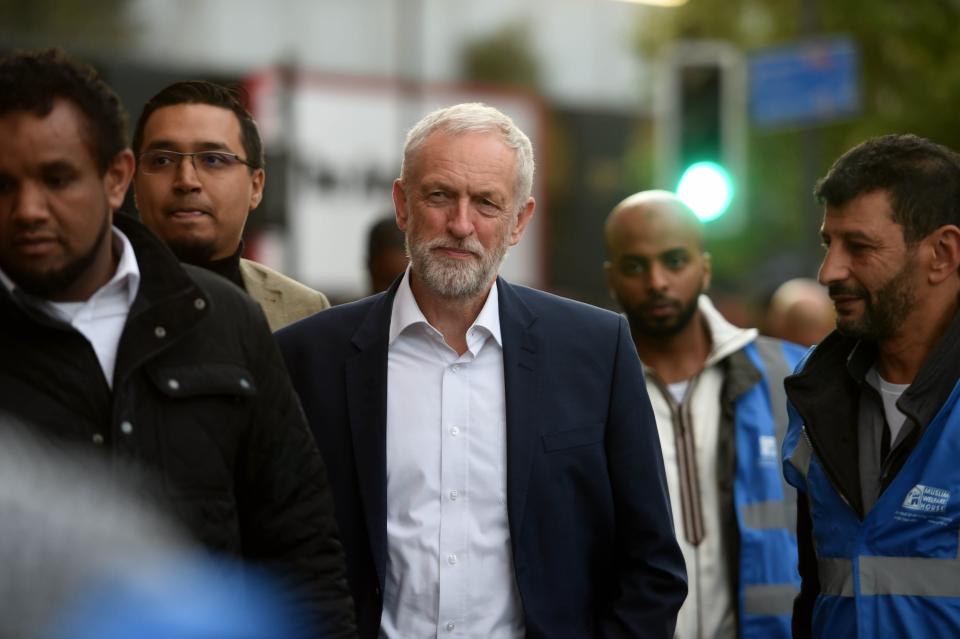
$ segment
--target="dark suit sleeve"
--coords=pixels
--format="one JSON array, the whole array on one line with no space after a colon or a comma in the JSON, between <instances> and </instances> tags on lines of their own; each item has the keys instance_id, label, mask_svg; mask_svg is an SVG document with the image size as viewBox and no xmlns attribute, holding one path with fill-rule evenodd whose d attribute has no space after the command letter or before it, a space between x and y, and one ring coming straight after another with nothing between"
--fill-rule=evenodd
<instances>
[{"instance_id":1,"label":"dark suit sleeve","mask_svg":"<svg viewBox=\"0 0 960 639\"><path fill-rule=\"evenodd\" d=\"M601 636L668 639L673 637L677 614L687 592L684 561L675 536L659 439L640 364L625 320L620 317L618 345L614 370L607 431L606 449L615 507L618 572L613 596L601 620Z\"/></svg>"},{"instance_id":2,"label":"dark suit sleeve","mask_svg":"<svg viewBox=\"0 0 960 639\"><path fill-rule=\"evenodd\" d=\"M812 620L814 604L820 591L820 587L816 557L812 536L812 523L806 494L798 490L797 507L797 537L799 557L799 571L801 579L801 589L794 601L792 624L792 634L795 639L809 639L812 635Z\"/></svg>"},{"instance_id":3,"label":"dark suit sleeve","mask_svg":"<svg viewBox=\"0 0 960 639\"><path fill-rule=\"evenodd\" d=\"M244 443L240 503L244 557L267 567L288 587L300 613L304 614L303 624L311 629L311 636L334 637L356 637L354 607L347 585L344 554L338 535L331 492L324 464L311 434L276 345L260 316L249 337L256 367L257 401L248 440Z\"/></svg>"}]
</instances>

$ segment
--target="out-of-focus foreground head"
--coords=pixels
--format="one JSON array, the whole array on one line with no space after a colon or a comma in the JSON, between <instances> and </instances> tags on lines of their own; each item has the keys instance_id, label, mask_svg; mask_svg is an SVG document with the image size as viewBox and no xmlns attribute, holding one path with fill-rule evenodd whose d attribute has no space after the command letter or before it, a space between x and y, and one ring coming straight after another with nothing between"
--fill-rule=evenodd
<instances>
[{"instance_id":1,"label":"out-of-focus foreground head","mask_svg":"<svg viewBox=\"0 0 960 639\"><path fill-rule=\"evenodd\" d=\"M612 296L626 313L634 333L650 337L666 337L680 332L696 314L699 295L708 288L711 274L709 255L705 252L702 221L671 192L654 190L633 194L616 206L607 218L605 226L605 241L608 258L604 265L608 286Z\"/></svg>"},{"instance_id":2,"label":"out-of-focus foreground head","mask_svg":"<svg viewBox=\"0 0 960 639\"><path fill-rule=\"evenodd\" d=\"M460 135L468 133L498 133L504 143L515 152L516 160L515 209L519 210L532 193L535 165L532 145L526 134L518 128L511 118L497 109L481 103L464 103L436 110L423 118L409 131L405 142L400 175L400 179L406 181L418 151L432 134L438 132L454 135Z\"/></svg>"},{"instance_id":3,"label":"out-of-focus foreground head","mask_svg":"<svg viewBox=\"0 0 960 639\"><path fill-rule=\"evenodd\" d=\"M806 346L811 346L818 343L835 328L836 316L832 303L825 288L815 280L808 278L796 278L787 281L780 285L771 297L765 320L765 334Z\"/></svg>"},{"instance_id":4,"label":"out-of-focus foreground head","mask_svg":"<svg viewBox=\"0 0 960 639\"><path fill-rule=\"evenodd\" d=\"M108 464L99 456L34 436L28 427L0 413L0 567L0 636L30 639L117 639L136 637L143 639L195 639L202 636L223 639L287 639L300 635L270 578L199 552L153 503L134 493L134 486L146 487L153 481L135 468Z\"/></svg>"}]
</instances>

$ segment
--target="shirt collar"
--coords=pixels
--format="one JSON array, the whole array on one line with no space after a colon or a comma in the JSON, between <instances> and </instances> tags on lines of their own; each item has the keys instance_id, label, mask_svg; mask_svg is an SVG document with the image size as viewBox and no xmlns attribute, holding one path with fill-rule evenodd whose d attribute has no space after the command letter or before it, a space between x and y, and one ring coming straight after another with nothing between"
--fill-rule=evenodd
<instances>
[{"instance_id":1,"label":"shirt collar","mask_svg":"<svg viewBox=\"0 0 960 639\"><path fill-rule=\"evenodd\" d=\"M113 231L116 244L120 253L120 257L116 272L106 286L110 286L116 283L121 283L126 279L128 305L132 305L138 292L141 277L139 267L133 247L130 241L124 233L114 226Z\"/></svg>"},{"instance_id":2,"label":"shirt collar","mask_svg":"<svg viewBox=\"0 0 960 639\"><path fill-rule=\"evenodd\" d=\"M127 285L127 298L128 304L132 305L139 289L140 273L134 250L130 241L125 234L113 225L112 229L114 246L118 251L120 256L116 271L111 279L94 294L107 288L115 286L119 283ZM19 287L0 268L0 280L8 292L12 293Z\"/></svg>"},{"instance_id":3,"label":"shirt collar","mask_svg":"<svg viewBox=\"0 0 960 639\"><path fill-rule=\"evenodd\" d=\"M396 292L392 309L389 336L389 344L393 344L396 339L408 328L415 325L431 326L418 306L410 286L410 266L408 265ZM502 341L499 317L498 289L496 281L494 281L483 307L467 333L468 346L471 351L476 351L475 344L477 334L482 332L493 337L497 343L502 349ZM482 335L480 342L485 341L487 335Z\"/></svg>"},{"instance_id":4,"label":"shirt collar","mask_svg":"<svg viewBox=\"0 0 960 639\"><path fill-rule=\"evenodd\" d=\"M847 357L846 365L848 373L856 382L861 383L864 381L869 369L875 364L877 353L877 346L875 342L866 340L860 340L855 345Z\"/></svg>"},{"instance_id":5,"label":"shirt collar","mask_svg":"<svg viewBox=\"0 0 960 639\"><path fill-rule=\"evenodd\" d=\"M0 280L8 292L11 293L15 290L15 283L10 280L8 276L0 268Z\"/></svg>"}]
</instances>

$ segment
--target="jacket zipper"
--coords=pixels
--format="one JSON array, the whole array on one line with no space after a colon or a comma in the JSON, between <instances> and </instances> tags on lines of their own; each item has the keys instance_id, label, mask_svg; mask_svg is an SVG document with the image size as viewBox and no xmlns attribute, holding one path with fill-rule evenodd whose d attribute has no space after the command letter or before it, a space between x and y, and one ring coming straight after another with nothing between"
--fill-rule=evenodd
<instances>
[{"instance_id":1,"label":"jacket zipper","mask_svg":"<svg viewBox=\"0 0 960 639\"><path fill-rule=\"evenodd\" d=\"M809 445L820 461L820 465L824 470L829 480L835 491L841 499L847 506L850 510L854 512L858 519L862 519L859 513L853 508L849 499L840 487L840 485L832 469L825 463L823 458L814 442L813 438L806 425L806 420L805 418L801 433Z\"/></svg>"}]
</instances>

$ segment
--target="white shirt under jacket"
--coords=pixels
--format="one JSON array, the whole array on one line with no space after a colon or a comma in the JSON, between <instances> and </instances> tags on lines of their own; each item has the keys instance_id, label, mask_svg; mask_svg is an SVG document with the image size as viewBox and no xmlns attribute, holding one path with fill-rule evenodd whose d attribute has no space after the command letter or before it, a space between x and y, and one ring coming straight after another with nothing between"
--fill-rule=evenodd
<instances>
[{"instance_id":1,"label":"white shirt under jacket","mask_svg":"<svg viewBox=\"0 0 960 639\"><path fill-rule=\"evenodd\" d=\"M644 366L648 391L657 425L670 495L676 535L686 563L688 583L688 595L679 612L675 635L675 639L736 639L736 618L734 612L737 601L736 593L730 592L729 570L737 570L725 555L723 539L720 533L721 517L717 479L719 430L721 417L720 394L724 379L720 362L756 339L757 329L741 329L729 323L715 308L707 296L701 294L698 305L712 339L712 347L700 374L688 382L683 401L678 403L688 408L692 424L699 494L702 510L704 534L699 544L695 546L689 542L685 534L681 492L679 459L670 404L664 396L662 383L657 382L654 370Z\"/></svg>"},{"instance_id":2,"label":"white shirt under jacket","mask_svg":"<svg viewBox=\"0 0 960 639\"><path fill-rule=\"evenodd\" d=\"M393 304L389 336L386 445L388 553L380 636L390 638L435 637L523 637L523 615L513 569L506 499L506 422L502 343L499 319L498 291L495 283L477 319L467 333L467 350L461 357L446 344L440 332L428 323L411 292L409 268L400 284Z\"/></svg>"},{"instance_id":3,"label":"white shirt under jacket","mask_svg":"<svg viewBox=\"0 0 960 639\"><path fill-rule=\"evenodd\" d=\"M22 293L26 301L53 317L71 325L89 341L98 359L107 384L112 387L113 377L119 342L131 307L139 289L140 273L134 250L127 237L118 228L112 227L114 247L120 255L116 271L112 278L85 301L79 302L54 302ZM16 289L15 283L0 270L0 280L11 293Z\"/></svg>"}]
</instances>

